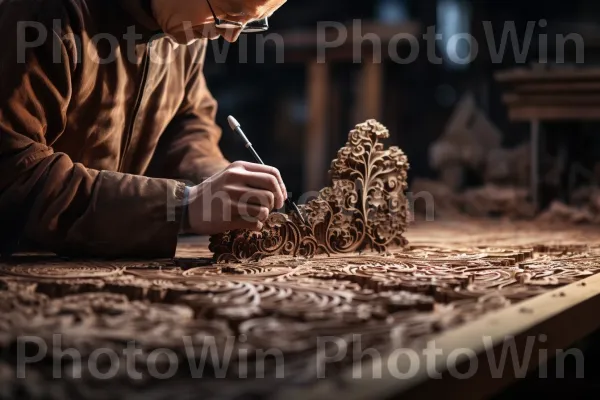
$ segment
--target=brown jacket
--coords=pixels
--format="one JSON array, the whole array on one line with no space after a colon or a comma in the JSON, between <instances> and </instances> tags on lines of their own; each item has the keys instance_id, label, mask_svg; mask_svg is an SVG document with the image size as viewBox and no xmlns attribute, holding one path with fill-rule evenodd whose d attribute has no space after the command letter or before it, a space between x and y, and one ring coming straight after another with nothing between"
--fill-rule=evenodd
<instances>
[{"instance_id":1,"label":"brown jacket","mask_svg":"<svg viewBox=\"0 0 600 400\"><path fill-rule=\"evenodd\" d=\"M221 132L215 124L216 103L208 91L202 71L206 42L199 41L187 46L174 47L168 38L154 36L156 32L139 23L150 16L124 8L125 0L0 0L0 37L3 43L0 53L0 253L10 254L18 243L33 243L38 249L62 254L119 257L171 257L174 253L181 222L181 204L185 184L175 179L197 182L228 165L218 147ZM133 28L139 37L123 36Z\"/></svg>"}]
</instances>

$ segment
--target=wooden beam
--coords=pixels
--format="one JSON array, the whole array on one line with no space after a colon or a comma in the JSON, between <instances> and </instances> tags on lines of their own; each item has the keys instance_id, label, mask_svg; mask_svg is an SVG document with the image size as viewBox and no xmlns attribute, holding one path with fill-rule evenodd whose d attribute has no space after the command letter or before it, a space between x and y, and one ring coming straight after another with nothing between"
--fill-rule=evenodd
<instances>
[{"instance_id":1,"label":"wooden beam","mask_svg":"<svg viewBox=\"0 0 600 400\"><path fill-rule=\"evenodd\" d=\"M574 107L560 106L533 106L522 106L509 108L509 119L513 121L530 121L534 119L538 119L543 121L576 120L586 120L590 121L595 120L600 120L600 106L578 106Z\"/></svg>"}]
</instances>

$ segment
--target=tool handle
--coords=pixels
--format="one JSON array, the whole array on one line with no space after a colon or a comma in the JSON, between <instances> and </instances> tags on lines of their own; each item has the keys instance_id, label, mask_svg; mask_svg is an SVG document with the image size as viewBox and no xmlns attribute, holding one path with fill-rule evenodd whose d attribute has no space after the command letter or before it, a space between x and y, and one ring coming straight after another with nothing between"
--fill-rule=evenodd
<instances>
[{"instance_id":1,"label":"tool handle","mask_svg":"<svg viewBox=\"0 0 600 400\"><path fill-rule=\"evenodd\" d=\"M262 160L258 154L254 149L251 143L246 136L242 130L239 123L231 116L229 116L228 119L229 124L233 131L239 135L245 143L245 147L249 150L256 161L264 166L265 164ZM300 220L303 224L306 224L304 219L297 205L292 201L288 198L285 202L298 216Z\"/></svg>"},{"instance_id":2,"label":"tool handle","mask_svg":"<svg viewBox=\"0 0 600 400\"><path fill-rule=\"evenodd\" d=\"M237 134L241 137L245 144L245 146L251 153L255 160L259 163L263 165L265 165L264 163L258 154L253 147L251 143L242 130L240 126L236 126L234 130Z\"/></svg>"},{"instance_id":3,"label":"tool handle","mask_svg":"<svg viewBox=\"0 0 600 400\"><path fill-rule=\"evenodd\" d=\"M257 162L263 165L265 165L264 163L258 154L254 149L250 143L247 147Z\"/></svg>"}]
</instances>

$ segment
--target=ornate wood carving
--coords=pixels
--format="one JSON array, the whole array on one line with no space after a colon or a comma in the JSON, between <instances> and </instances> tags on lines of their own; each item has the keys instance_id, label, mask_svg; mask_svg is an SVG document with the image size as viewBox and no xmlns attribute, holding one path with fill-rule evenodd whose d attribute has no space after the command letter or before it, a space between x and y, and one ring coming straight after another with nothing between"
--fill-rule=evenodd
<instances>
[{"instance_id":1,"label":"ornate wood carving","mask_svg":"<svg viewBox=\"0 0 600 400\"><path fill-rule=\"evenodd\" d=\"M312 256L320 254L347 254L367 249L383 253L390 247L404 246L408 243L403 236L408 220L408 204L404 192L407 187L407 173L409 166L406 155L397 146L386 149L380 141L389 137L389 131L374 119L356 126L349 134L347 144L338 151L336 159L332 161L330 173L331 185L321 190L317 198L300 207L308 225L302 224L294 214L273 213L269 216L262 231L258 233L244 230L231 231L212 236L210 247L217 262L242 262L275 255Z\"/></svg>"},{"instance_id":2,"label":"ornate wood carving","mask_svg":"<svg viewBox=\"0 0 600 400\"><path fill-rule=\"evenodd\" d=\"M271 378L278 369L255 362L253 356L267 350L281 352L285 365L285 378L259 381L264 397L301 375L309 382L316 382L314 365L319 337L339 337L339 345L349 345L359 336L363 349L372 348L382 352L399 346L416 349L429 338L492 312L600 272L600 232L596 229L472 222L453 225L424 224L410 230L411 245L382 254L354 254L318 255L310 259L281 256L268 257L256 262L207 265L186 269L178 267L179 260L108 262L17 257L12 264L0 264L0 378L7 391L26 394L18 398L36 398L35 393L70 393L72 398L125 398L141 390L173 396L183 392L202 390L203 398L223 398L223 392L239 391L238 399L256 389L252 379L238 379L243 372L250 378L259 375ZM133 381L124 367L109 381L96 379L88 362L95 349L109 349L117 355L121 366L128 365L125 349L132 340L143 354L133 359L135 370L146 375L142 381ZM15 353L19 336L35 336L48 345L44 359L27 365L28 380L16 379ZM53 379L53 360L63 357L62 371L64 377L74 370L69 357L60 350L75 348L82 356L81 379ZM169 371L168 358L148 356L156 350L163 353L166 349L173 353L179 366L175 380L161 380L149 375L148 370ZM211 368L212 357L204 357L212 347L221 355L231 353L230 369ZM203 247L196 245L178 251L189 260L212 255ZM187 379L190 365L201 365L202 356L207 364L199 379ZM356 360L350 350L338 366L346 366ZM55 335L59 334L62 346L54 348ZM222 380L219 371L227 372Z\"/></svg>"}]
</instances>

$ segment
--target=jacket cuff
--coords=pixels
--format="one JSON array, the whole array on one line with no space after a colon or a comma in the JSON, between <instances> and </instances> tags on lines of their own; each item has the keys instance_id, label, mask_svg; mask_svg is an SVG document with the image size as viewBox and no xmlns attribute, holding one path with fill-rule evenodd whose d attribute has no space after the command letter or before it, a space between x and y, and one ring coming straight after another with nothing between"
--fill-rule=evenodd
<instances>
[{"instance_id":1,"label":"jacket cuff","mask_svg":"<svg viewBox=\"0 0 600 400\"><path fill-rule=\"evenodd\" d=\"M68 253L82 253L86 255L121 258L125 257L146 258L171 258L175 255L184 209L185 184L174 180L150 178L133 175L102 171L97 178L89 207L69 231L66 245Z\"/></svg>"}]
</instances>

